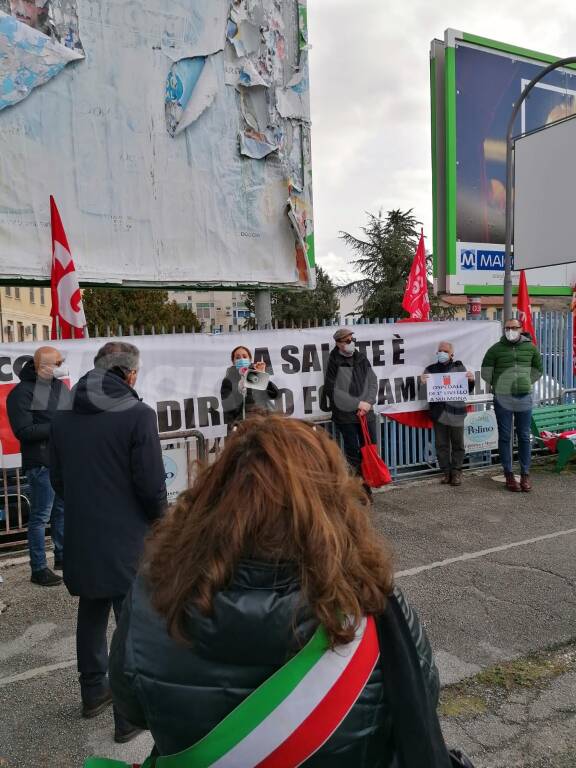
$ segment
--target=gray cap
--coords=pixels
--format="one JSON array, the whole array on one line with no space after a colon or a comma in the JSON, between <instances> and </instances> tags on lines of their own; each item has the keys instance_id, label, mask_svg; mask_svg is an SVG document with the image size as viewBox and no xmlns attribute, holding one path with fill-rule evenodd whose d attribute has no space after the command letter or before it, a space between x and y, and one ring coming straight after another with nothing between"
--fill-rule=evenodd
<instances>
[{"instance_id":1,"label":"gray cap","mask_svg":"<svg viewBox=\"0 0 576 768\"><path fill-rule=\"evenodd\" d=\"M353 335L353 331L349 329L345 328L340 328L334 333L333 337L336 342L341 341L349 336Z\"/></svg>"}]
</instances>

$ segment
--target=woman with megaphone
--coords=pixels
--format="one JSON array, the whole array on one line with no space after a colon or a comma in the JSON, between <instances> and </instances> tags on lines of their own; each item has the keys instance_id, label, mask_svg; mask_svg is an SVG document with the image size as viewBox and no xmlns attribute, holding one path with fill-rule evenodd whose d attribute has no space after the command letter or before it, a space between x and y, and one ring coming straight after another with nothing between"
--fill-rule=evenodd
<instances>
[{"instance_id":1,"label":"woman with megaphone","mask_svg":"<svg viewBox=\"0 0 576 768\"><path fill-rule=\"evenodd\" d=\"M280 393L277 387L271 380L264 362L253 363L252 354L246 346L238 346L231 352L231 360L232 364L227 370L221 385L221 398L224 414L224 420L230 430L234 424L245 419L251 411L276 411L275 402L279 397Z\"/></svg>"}]
</instances>

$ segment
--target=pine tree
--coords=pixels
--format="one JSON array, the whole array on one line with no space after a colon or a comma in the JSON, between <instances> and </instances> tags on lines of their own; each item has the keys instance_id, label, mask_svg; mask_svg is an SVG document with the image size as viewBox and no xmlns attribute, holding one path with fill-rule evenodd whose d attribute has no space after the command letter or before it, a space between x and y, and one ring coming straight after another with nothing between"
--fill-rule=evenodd
<instances>
[{"instance_id":1,"label":"pine tree","mask_svg":"<svg viewBox=\"0 0 576 768\"><path fill-rule=\"evenodd\" d=\"M411 210L404 212L397 209L388 212L385 219L381 210L377 215L368 213L368 226L361 228L365 238L358 238L346 232L339 233L345 243L350 246L357 257L350 262L364 277L348 284L341 289L343 293L358 293L362 304L362 315L371 319L399 317L403 314L402 303L407 280L417 247L419 236L418 223Z\"/></svg>"}]
</instances>

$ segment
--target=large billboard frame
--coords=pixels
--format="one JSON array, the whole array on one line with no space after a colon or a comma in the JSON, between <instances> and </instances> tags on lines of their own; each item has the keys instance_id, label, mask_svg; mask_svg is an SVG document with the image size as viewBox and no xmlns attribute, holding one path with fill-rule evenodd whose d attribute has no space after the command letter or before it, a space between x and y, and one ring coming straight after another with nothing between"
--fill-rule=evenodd
<instances>
[{"instance_id":1,"label":"large billboard frame","mask_svg":"<svg viewBox=\"0 0 576 768\"><path fill-rule=\"evenodd\" d=\"M433 204L434 238L434 270L435 286L439 292L473 295L503 295L503 279L501 285L489 285L470 282L454 290L458 270L457 233L457 160L457 92L456 49L459 44L495 52L530 63L546 65L557 61L558 57L456 30L447 29L444 40L432 40L430 55L431 93ZM530 294L546 296L568 296L572 293L570 285L530 285ZM504 253L504 240L500 248ZM517 284L512 290L517 294ZM566 69L576 70L575 66Z\"/></svg>"},{"instance_id":2,"label":"large billboard frame","mask_svg":"<svg viewBox=\"0 0 576 768\"><path fill-rule=\"evenodd\" d=\"M543 266L559 266L574 262L576 255L574 243L572 192L576 170L574 148L576 144L576 114L567 118L520 136L514 142L514 186L515 192L513 204L514 240L517 246L516 265L518 269L531 269ZM542 264L542 254L559 254L560 260ZM537 220L533 214L534 210L540 210ZM559 150L564 150L562 157L558 157ZM543 217L545 226L540 223Z\"/></svg>"}]
</instances>

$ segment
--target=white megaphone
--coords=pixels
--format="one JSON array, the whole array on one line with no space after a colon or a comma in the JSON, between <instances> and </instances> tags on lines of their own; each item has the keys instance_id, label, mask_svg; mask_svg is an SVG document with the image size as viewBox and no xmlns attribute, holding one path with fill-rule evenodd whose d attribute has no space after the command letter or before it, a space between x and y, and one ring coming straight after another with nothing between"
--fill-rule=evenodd
<instances>
[{"instance_id":1,"label":"white megaphone","mask_svg":"<svg viewBox=\"0 0 576 768\"><path fill-rule=\"evenodd\" d=\"M249 368L245 377L246 388L263 391L267 389L270 379L270 375L266 372L257 371L253 368Z\"/></svg>"}]
</instances>

